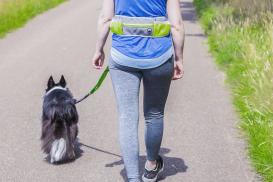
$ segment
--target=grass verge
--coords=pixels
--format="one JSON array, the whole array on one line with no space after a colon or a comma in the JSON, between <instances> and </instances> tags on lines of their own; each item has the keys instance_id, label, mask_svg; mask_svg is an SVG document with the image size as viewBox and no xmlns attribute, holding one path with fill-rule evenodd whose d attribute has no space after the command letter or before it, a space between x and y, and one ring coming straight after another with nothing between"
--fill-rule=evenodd
<instances>
[{"instance_id":1,"label":"grass verge","mask_svg":"<svg viewBox=\"0 0 273 182\"><path fill-rule=\"evenodd\" d=\"M56 6L61 3L65 1L66 0L0 0L0 38L4 37L7 33L13 30L22 26L30 19L38 14L43 12L51 8Z\"/></svg>"},{"instance_id":2,"label":"grass verge","mask_svg":"<svg viewBox=\"0 0 273 182\"><path fill-rule=\"evenodd\" d=\"M248 151L252 164L258 173L263 177L264 181L269 182L273 182L273 32L273 14L269 11L259 11L255 8L256 14L251 16L247 16L246 10L239 9L227 0L223 3L218 1L208 0L195 0L195 4L201 23L207 34L210 50L220 68L226 72L227 78L227 82L230 86L233 94L233 102L241 117L241 121L239 125L248 142Z\"/></svg>"}]
</instances>

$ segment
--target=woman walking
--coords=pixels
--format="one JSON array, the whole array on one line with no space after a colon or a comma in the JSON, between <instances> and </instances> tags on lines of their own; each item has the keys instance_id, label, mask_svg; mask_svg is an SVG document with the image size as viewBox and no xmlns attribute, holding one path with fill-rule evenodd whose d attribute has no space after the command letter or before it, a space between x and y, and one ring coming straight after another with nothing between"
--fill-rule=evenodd
<instances>
[{"instance_id":1,"label":"woman walking","mask_svg":"<svg viewBox=\"0 0 273 182\"><path fill-rule=\"evenodd\" d=\"M158 173L162 171L164 166L163 160L159 154L163 133L163 124L164 110L170 86L171 80L176 80L182 78L184 73L183 66L184 29L180 9L180 4L179 0L104 0L102 10L98 23L98 27L99 37L96 46L96 50L92 60L93 66L97 69L101 69L103 65L105 57L103 49L110 30L113 32L112 40L111 55L109 61L110 74L117 102L119 117L119 140L123 159L129 182L140 182L139 165L138 159L139 155L138 129L139 113L139 92L141 80L143 81L144 91L144 98L145 136L145 141L147 156L147 160L145 164L145 170L142 179L145 182L153 182L157 180Z\"/></svg>"}]
</instances>

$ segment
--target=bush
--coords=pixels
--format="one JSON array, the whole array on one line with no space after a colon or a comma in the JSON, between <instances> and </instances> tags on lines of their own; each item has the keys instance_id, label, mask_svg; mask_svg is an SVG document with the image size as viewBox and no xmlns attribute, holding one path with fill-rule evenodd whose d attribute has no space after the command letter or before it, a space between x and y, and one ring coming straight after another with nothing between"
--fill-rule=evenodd
<instances>
[{"instance_id":1,"label":"bush","mask_svg":"<svg viewBox=\"0 0 273 182\"><path fill-rule=\"evenodd\" d=\"M31 18L40 13L46 10L55 6L64 1L65 0L0 0L0 37L2 37L8 32L22 26L23 25Z\"/></svg>"},{"instance_id":2,"label":"bush","mask_svg":"<svg viewBox=\"0 0 273 182\"><path fill-rule=\"evenodd\" d=\"M263 9L266 2L272 5L272 1L264 1L256 7L248 8L245 3L255 2L259 2L254 0L245 0L239 1L231 0L222 2L218 1L204 0L195 0L195 4L202 24L209 36L209 43L211 52L215 56L217 64L227 73L227 81L231 87L233 94L233 98L234 104L241 117L241 122L239 126L243 130L248 142L248 152L253 165L256 169L263 177L266 182L273 182L273 32L273 15L270 8L266 7L267 10ZM257 12L249 16L245 16L251 12Z\"/></svg>"}]
</instances>

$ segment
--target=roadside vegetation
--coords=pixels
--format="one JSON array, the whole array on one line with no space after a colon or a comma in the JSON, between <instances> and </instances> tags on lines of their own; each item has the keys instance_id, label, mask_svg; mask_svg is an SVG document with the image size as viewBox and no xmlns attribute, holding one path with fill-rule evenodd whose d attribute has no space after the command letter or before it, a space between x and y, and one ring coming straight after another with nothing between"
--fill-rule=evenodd
<instances>
[{"instance_id":1,"label":"roadside vegetation","mask_svg":"<svg viewBox=\"0 0 273 182\"><path fill-rule=\"evenodd\" d=\"M273 0L194 0L195 5L202 25L208 37L208 41L211 52L220 68L226 72L227 78L227 82L230 86L233 94L233 102L241 118L239 126L248 142L248 153L252 163L258 173L263 177L264 181L269 182L273 182Z\"/></svg>"},{"instance_id":2,"label":"roadside vegetation","mask_svg":"<svg viewBox=\"0 0 273 182\"><path fill-rule=\"evenodd\" d=\"M17 28L22 26L31 18L40 13L45 11L50 8L54 7L62 2L66 1L64 0L0 0L0 38L3 37L9 32Z\"/></svg>"}]
</instances>

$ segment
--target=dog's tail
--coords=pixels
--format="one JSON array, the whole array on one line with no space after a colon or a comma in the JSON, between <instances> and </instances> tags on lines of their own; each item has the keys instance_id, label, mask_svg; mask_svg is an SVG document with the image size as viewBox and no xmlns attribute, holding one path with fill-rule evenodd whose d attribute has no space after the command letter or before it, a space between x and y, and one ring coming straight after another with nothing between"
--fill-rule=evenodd
<instances>
[{"instance_id":1,"label":"dog's tail","mask_svg":"<svg viewBox=\"0 0 273 182\"><path fill-rule=\"evenodd\" d=\"M67 124L64 119L56 118L55 121L55 131L54 133L56 138L55 139L52 144L50 152L51 159L50 160L51 163L58 162L65 158L67 151L68 138L67 135Z\"/></svg>"},{"instance_id":2,"label":"dog's tail","mask_svg":"<svg viewBox=\"0 0 273 182\"><path fill-rule=\"evenodd\" d=\"M57 162L63 159L66 153L66 142L64 138L59 138L61 139L56 139L52 144L51 150L50 153L51 158L50 161L52 163Z\"/></svg>"}]
</instances>

